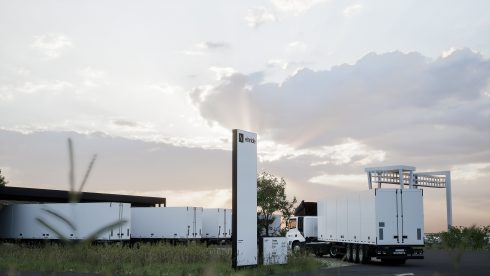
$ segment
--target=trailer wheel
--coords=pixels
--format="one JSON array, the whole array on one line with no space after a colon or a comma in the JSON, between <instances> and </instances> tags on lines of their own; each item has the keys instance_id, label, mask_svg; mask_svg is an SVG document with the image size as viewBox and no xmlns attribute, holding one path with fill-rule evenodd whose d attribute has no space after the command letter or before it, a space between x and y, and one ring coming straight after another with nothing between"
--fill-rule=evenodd
<instances>
[{"instance_id":1,"label":"trailer wheel","mask_svg":"<svg viewBox=\"0 0 490 276\"><path fill-rule=\"evenodd\" d=\"M348 262L352 262L353 261L352 250L352 244L347 244L346 247L346 253L344 257L344 259L348 261Z\"/></svg>"},{"instance_id":2,"label":"trailer wheel","mask_svg":"<svg viewBox=\"0 0 490 276\"><path fill-rule=\"evenodd\" d=\"M365 245L360 245L359 248L359 259L360 263L365 264L369 262L368 247Z\"/></svg>"},{"instance_id":3,"label":"trailer wheel","mask_svg":"<svg viewBox=\"0 0 490 276\"><path fill-rule=\"evenodd\" d=\"M360 258L359 253L360 248L359 247L357 244L352 244L352 262L357 263L359 263Z\"/></svg>"},{"instance_id":4,"label":"trailer wheel","mask_svg":"<svg viewBox=\"0 0 490 276\"><path fill-rule=\"evenodd\" d=\"M331 246L329 250L329 253L330 257L335 258L339 257L339 255L338 248L335 246Z\"/></svg>"}]
</instances>

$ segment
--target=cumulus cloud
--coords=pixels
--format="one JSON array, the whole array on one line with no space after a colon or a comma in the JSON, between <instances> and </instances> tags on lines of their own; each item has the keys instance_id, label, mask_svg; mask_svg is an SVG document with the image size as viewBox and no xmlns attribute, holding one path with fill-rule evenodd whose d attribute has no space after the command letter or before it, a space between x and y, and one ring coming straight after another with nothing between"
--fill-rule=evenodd
<instances>
[{"instance_id":1,"label":"cumulus cloud","mask_svg":"<svg viewBox=\"0 0 490 276\"><path fill-rule=\"evenodd\" d=\"M107 84L105 73L104 71L100 70L90 67L86 67L81 71L81 75L82 75L84 79L83 81L83 85L87 87L96 87L102 85Z\"/></svg>"},{"instance_id":2,"label":"cumulus cloud","mask_svg":"<svg viewBox=\"0 0 490 276\"><path fill-rule=\"evenodd\" d=\"M367 177L363 174L321 174L323 175L316 176L309 179L309 182L323 185L332 186L344 189L351 190L360 190L360 183L366 182ZM366 186L367 188L367 183Z\"/></svg>"},{"instance_id":3,"label":"cumulus cloud","mask_svg":"<svg viewBox=\"0 0 490 276\"><path fill-rule=\"evenodd\" d=\"M229 77L236 73L236 70L231 67L219 67L213 66L208 69L216 74L216 78L217 80L221 80Z\"/></svg>"},{"instance_id":4,"label":"cumulus cloud","mask_svg":"<svg viewBox=\"0 0 490 276\"><path fill-rule=\"evenodd\" d=\"M197 48L204 49L204 50L211 49L225 49L230 47L230 45L228 43L220 41L204 41L206 42L201 42L196 45Z\"/></svg>"},{"instance_id":5,"label":"cumulus cloud","mask_svg":"<svg viewBox=\"0 0 490 276\"><path fill-rule=\"evenodd\" d=\"M278 67L282 69L282 70L286 70L288 68L289 64L290 63L285 60L281 59L272 59L267 62L267 66L272 68L274 67Z\"/></svg>"},{"instance_id":6,"label":"cumulus cloud","mask_svg":"<svg viewBox=\"0 0 490 276\"><path fill-rule=\"evenodd\" d=\"M302 70L282 83L262 83L250 75L235 73L220 80L216 85L208 86L204 96L198 87L193 93L192 99L204 118L228 128L239 127L256 131L266 138L281 144L292 145L297 149L336 145L349 138L376 149L392 153L416 155L427 155L470 154L490 149L490 121L489 116L490 98L484 94L490 81L490 61L469 49L455 51L447 57L431 60L417 53L406 54L398 52L382 54L368 54L353 65L342 65L323 71Z\"/></svg>"},{"instance_id":7,"label":"cumulus cloud","mask_svg":"<svg viewBox=\"0 0 490 276\"><path fill-rule=\"evenodd\" d=\"M364 165L376 162L381 162L385 160L386 153L384 151L372 149L360 142L352 139L346 139L345 141L339 144L331 146L314 147L306 149L296 149L290 145L282 144L278 144L271 141L261 141L258 145L258 151L259 159L263 162L270 162L285 158L290 159L301 157L307 157L311 162L310 166L319 166L332 164L336 165L353 164Z\"/></svg>"},{"instance_id":8,"label":"cumulus cloud","mask_svg":"<svg viewBox=\"0 0 490 276\"><path fill-rule=\"evenodd\" d=\"M303 14L315 6L315 5L327 2L327 0L273 0L271 1L278 10L284 12L291 13L295 15L299 15Z\"/></svg>"},{"instance_id":9,"label":"cumulus cloud","mask_svg":"<svg viewBox=\"0 0 490 276\"><path fill-rule=\"evenodd\" d=\"M55 94L75 86L71 83L66 81L52 81L30 82L28 81L17 86L10 88L18 92L26 94L33 94L43 92L49 92Z\"/></svg>"},{"instance_id":10,"label":"cumulus cloud","mask_svg":"<svg viewBox=\"0 0 490 276\"><path fill-rule=\"evenodd\" d=\"M463 180L467 181L474 180L479 179L477 178L488 177L490 174L490 163L468 163L470 164L458 165L452 168L452 179L457 180Z\"/></svg>"},{"instance_id":11,"label":"cumulus cloud","mask_svg":"<svg viewBox=\"0 0 490 276\"><path fill-rule=\"evenodd\" d=\"M182 54L190 56L203 56L207 54L211 51L221 51L230 48L230 46L228 43L221 41L204 41L202 42L196 43L192 48L187 50L181 51Z\"/></svg>"},{"instance_id":12,"label":"cumulus cloud","mask_svg":"<svg viewBox=\"0 0 490 276\"><path fill-rule=\"evenodd\" d=\"M9 87L10 86L4 85L0 85L0 102L6 102L11 101L14 97L13 93L12 92Z\"/></svg>"},{"instance_id":13,"label":"cumulus cloud","mask_svg":"<svg viewBox=\"0 0 490 276\"><path fill-rule=\"evenodd\" d=\"M266 23L274 22L278 20L277 19L275 15L265 7L257 7L248 10L247 14L244 19L250 27L255 28L256 28Z\"/></svg>"},{"instance_id":14,"label":"cumulus cloud","mask_svg":"<svg viewBox=\"0 0 490 276\"><path fill-rule=\"evenodd\" d=\"M149 84L145 87L151 90L155 90L165 95L172 95L176 93L182 92L182 87L176 85L172 85L164 83L165 84L156 83L152 83L154 84Z\"/></svg>"},{"instance_id":15,"label":"cumulus cloud","mask_svg":"<svg viewBox=\"0 0 490 276\"><path fill-rule=\"evenodd\" d=\"M351 5L350 5L345 8L342 13L346 17L350 17L355 16L361 13L362 9L362 5L358 3L355 4Z\"/></svg>"},{"instance_id":16,"label":"cumulus cloud","mask_svg":"<svg viewBox=\"0 0 490 276\"><path fill-rule=\"evenodd\" d=\"M293 41L295 42L288 43L287 48L287 52L292 53L302 53L306 51L307 49L307 44L301 41Z\"/></svg>"},{"instance_id":17,"label":"cumulus cloud","mask_svg":"<svg viewBox=\"0 0 490 276\"><path fill-rule=\"evenodd\" d=\"M31 46L36 49L40 50L43 54L50 58L58 58L65 49L72 46L72 41L66 36L62 34L45 34L39 35L34 37L34 41Z\"/></svg>"}]
</instances>

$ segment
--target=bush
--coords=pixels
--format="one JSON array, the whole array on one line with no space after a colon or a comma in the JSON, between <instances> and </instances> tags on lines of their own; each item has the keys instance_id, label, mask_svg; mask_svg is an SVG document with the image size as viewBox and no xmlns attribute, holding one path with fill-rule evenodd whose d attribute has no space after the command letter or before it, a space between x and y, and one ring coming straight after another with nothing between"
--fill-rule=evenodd
<instances>
[{"instance_id":1,"label":"bush","mask_svg":"<svg viewBox=\"0 0 490 276\"><path fill-rule=\"evenodd\" d=\"M467 227L458 226L452 227L446 232L441 232L440 235L442 242L443 246L447 248L454 249L458 248L461 249L472 249L474 250L486 248L488 244L488 236L490 232L490 226L482 226L478 227L474 224L473 226Z\"/></svg>"}]
</instances>

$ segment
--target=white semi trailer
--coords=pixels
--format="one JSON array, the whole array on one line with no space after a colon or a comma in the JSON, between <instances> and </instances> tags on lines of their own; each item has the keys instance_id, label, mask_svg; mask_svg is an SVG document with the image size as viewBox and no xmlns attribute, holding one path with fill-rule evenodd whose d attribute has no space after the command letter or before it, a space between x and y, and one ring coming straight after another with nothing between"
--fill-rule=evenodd
<instances>
[{"instance_id":1,"label":"white semi trailer","mask_svg":"<svg viewBox=\"0 0 490 276\"><path fill-rule=\"evenodd\" d=\"M359 262L366 263L373 257L383 261L403 263L408 259L422 259L424 242L423 236L424 232L422 190L416 189L383 189L370 190L324 200L318 202L318 240L328 242L329 253L334 256L344 253L346 259L351 262Z\"/></svg>"},{"instance_id":2,"label":"white semi trailer","mask_svg":"<svg viewBox=\"0 0 490 276\"><path fill-rule=\"evenodd\" d=\"M203 213L203 208L199 207L135 207L131 209L131 239L159 239L178 240L201 239L202 235Z\"/></svg>"},{"instance_id":3,"label":"white semi trailer","mask_svg":"<svg viewBox=\"0 0 490 276\"><path fill-rule=\"evenodd\" d=\"M450 189L450 171L415 173L415 167L399 165L382 167L367 168L369 190L318 201L317 206L317 217L311 217L317 219L317 235L312 235L304 230L307 224L297 223L297 227L290 227L287 236L292 249L303 247L310 248L317 255L329 254L334 257L343 256L350 262L367 262L373 258L388 262L403 263L408 259L423 259L424 233L423 190L419 187L442 188ZM382 184L397 184L400 188L381 188ZM373 188L373 184L377 184L377 188Z\"/></svg>"},{"instance_id":4,"label":"white semi trailer","mask_svg":"<svg viewBox=\"0 0 490 276\"><path fill-rule=\"evenodd\" d=\"M124 203L55 203L53 204L14 204L6 206L0 210L0 238L4 239L27 240L56 240L62 238L74 240L81 240L89 238L99 230L111 224L118 226L99 233L94 238L97 240L129 240L131 232L130 227L131 215L130 208L130 204Z\"/></svg>"},{"instance_id":5,"label":"white semi trailer","mask_svg":"<svg viewBox=\"0 0 490 276\"><path fill-rule=\"evenodd\" d=\"M202 238L208 242L219 242L227 240L231 240L232 218L232 209L214 208L203 208L202 223Z\"/></svg>"}]
</instances>

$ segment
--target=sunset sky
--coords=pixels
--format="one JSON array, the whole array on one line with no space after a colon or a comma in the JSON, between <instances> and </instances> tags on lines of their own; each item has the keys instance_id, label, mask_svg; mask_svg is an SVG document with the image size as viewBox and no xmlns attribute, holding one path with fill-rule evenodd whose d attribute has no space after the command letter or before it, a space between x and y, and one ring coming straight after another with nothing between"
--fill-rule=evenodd
<instances>
[{"instance_id":1,"label":"sunset sky","mask_svg":"<svg viewBox=\"0 0 490 276\"><path fill-rule=\"evenodd\" d=\"M490 225L490 1L416 1L378 0L368 1L280 0L258 1L45 1L0 0L0 168L11 186L68 189L68 158L66 140L70 136L75 144L77 175L80 181L93 153L98 158L85 190L166 197L169 206L231 207L231 129L238 128L258 133L258 169L286 179L288 196L313 202L328 196L368 189L364 167L402 164L416 166L418 171L451 170L453 183L453 220L456 225ZM446 225L445 190L424 189L426 232L442 231Z\"/></svg>"}]
</instances>

